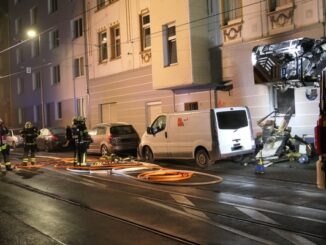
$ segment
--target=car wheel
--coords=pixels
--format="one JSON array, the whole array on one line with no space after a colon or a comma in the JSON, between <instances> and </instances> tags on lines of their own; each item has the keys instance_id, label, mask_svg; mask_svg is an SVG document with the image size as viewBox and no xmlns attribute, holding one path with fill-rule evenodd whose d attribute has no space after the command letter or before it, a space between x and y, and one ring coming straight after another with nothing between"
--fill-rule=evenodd
<instances>
[{"instance_id":1,"label":"car wheel","mask_svg":"<svg viewBox=\"0 0 326 245\"><path fill-rule=\"evenodd\" d=\"M152 150L148 147L146 146L143 151L144 153L143 155L145 163L146 162L152 163L154 162L154 158Z\"/></svg>"},{"instance_id":2,"label":"car wheel","mask_svg":"<svg viewBox=\"0 0 326 245\"><path fill-rule=\"evenodd\" d=\"M109 153L109 151L106 145L102 145L101 148L101 155L103 156L107 156Z\"/></svg>"},{"instance_id":3,"label":"car wheel","mask_svg":"<svg viewBox=\"0 0 326 245\"><path fill-rule=\"evenodd\" d=\"M211 162L210 161L207 151L205 149L201 148L202 149L197 150L195 154L195 161L198 166L202 168L205 168L210 165Z\"/></svg>"}]
</instances>

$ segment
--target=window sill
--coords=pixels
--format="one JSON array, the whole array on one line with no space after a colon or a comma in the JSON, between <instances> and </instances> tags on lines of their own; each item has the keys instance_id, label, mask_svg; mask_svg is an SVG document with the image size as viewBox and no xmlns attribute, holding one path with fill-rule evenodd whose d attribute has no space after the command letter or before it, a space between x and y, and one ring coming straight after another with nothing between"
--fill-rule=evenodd
<instances>
[{"instance_id":1,"label":"window sill","mask_svg":"<svg viewBox=\"0 0 326 245\"><path fill-rule=\"evenodd\" d=\"M102 60L98 62L98 65L104 64L103 65L108 63L108 59L104 59L106 60Z\"/></svg>"},{"instance_id":2,"label":"window sill","mask_svg":"<svg viewBox=\"0 0 326 245\"><path fill-rule=\"evenodd\" d=\"M179 64L177 63L173 63L163 66L166 68L176 66Z\"/></svg>"},{"instance_id":3,"label":"window sill","mask_svg":"<svg viewBox=\"0 0 326 245\"><path fill-rule=\"evenodd\" d=\"M113 57L109 60L111 61L109 62L121 59L121 56L117 56L119 57Z\"/></svg>"}]
</instances>

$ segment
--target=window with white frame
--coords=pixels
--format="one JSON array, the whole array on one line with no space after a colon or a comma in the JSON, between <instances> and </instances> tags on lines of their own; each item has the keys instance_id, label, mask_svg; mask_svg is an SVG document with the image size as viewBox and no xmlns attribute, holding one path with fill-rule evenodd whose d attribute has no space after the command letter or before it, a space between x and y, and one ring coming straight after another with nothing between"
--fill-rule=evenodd
<instances>
[{"instance_id":1,"label":"window with white frame","mask_svg":"<svg viewBox=\"0 0 326 245\"><path fill-rule=\"evenodd\" d=\"M79 57L74 60L74 77L78 77L84 75L84 59L83 57Z\"/></svg>"},{"instance_id":2,"label":"window with white frame","mask_svg":"<svg viewBox=\"0 0 326 245\"><path fill-rule=\"evenodd\" d=\"M242 18L242 0L222 0L222 4L223 14L222 16L223 20L223 25L227 25L230 24L230 21Z\"/></svg>"},{"instance_id":3,"label":"window with white frame","mask_svg":"<svg viewBox=\"0 0 326 245\"><path fill-rule=\"evenodd\" d=\"M17 112L18 116L18 124L22 124L23 120L23 112L21 107L18 108L18 114Z\"/></svg>"},{"instance_id":4,"label":"window with white frame","mask_svg":"<svg viewBox=\"0 0 326 245\"><path fill-rule=\"evenodd\" d=\"M176 28L175 23L171 23L173 24L164 25L163 28L164 49L164 64L165 66L169 66L172 64L173 64L177 63L178 59L177 58L177 51L176 32Z\"/></svg>"},{"instance_id":5,"label":"window with white frame","mask_svg":"<svg viewBox=\"0 0 326 245\"><path fill-rule=\"evenodd\" d=\"M293 6L293 0L269 0L269 9L270 11L274 11L285 6Z\"/></svg>"},{"instance_id":6,"label":"window with white frame","mask_svg":"<svg viewBox=\"0 0 326 245\"><path fill-rule=\"evenodd\" d=\"M51 73L51 84L54 85L60 83L60 65L55 65L57 66L52 66L50 71Z\"/></svg>"},{"instance_id":7,"label":"window with white frame","mask_svg":"<svg viewBox=\"0 0 326 245\"><path fill-rule=\"evenodd\" d=\"M39 106L35 105L33 107L33 122L36 123L38 122L39 115L38 114L38 107Z\"/></svg>"},{"instance_id":8,"label":"window with white frame","mask_svg":"<svg viewBox=\"0 0 326 245\"><path fill-rule=\"evenodd\" d=\"M100 63L106 60L107 60L108 56L107 51L107 32L105 31L103 31L98 34L99 48L99 61Z\"/></svg>"},{"instance_id":9,"label":"window with white frame","mask_svg":"<svg viewBox=\"0 0 326 245\"><path fill-rule=\"evenodd\" d=\"M23 78L17 78L17 94L19 95L23 94L24 90L24 82Z\"/></svg>"},{"instance_id":10,"label":"window with white frame","mask_svg":"<svg viewBox=\"0 0 326 245\"><path fill-rule=\"evenodd\" d=\"M73 21L73 27L72 25L73 31L73 37L74 39L82 36L83 34L83 19L81 18L79 18Z\"/></svg>"},{"instance_id":11,"label":"window with white frame","mask_svg":"<svg viewBox=\"0 0 326 245\"><path fill-rule=\"evenodd\" d=\"M85 116L85 99L83 98L78 98L77 101L77 115L80 116Z\"/></svg>"},{"instance_id":12,"label":"window with white frame","mask_svg":"<svg viewBox=\"0 0 326 245\"><path fill-rule=\"evenodd\" d=\"M58 9L58 1L56 0L48 0L48 13L50 14L56 12Z\"/></svg>"},{"instance_id":13,"label":"window with white frame","mask_svg":"<svg viewBox=\"0 0 326 245\"><path fill-rule=\"evenodd\" d=\"M30 24L33 25L37 24L38 9L36 6L30 9Z\"/></svg>"},{"instance_id":14,"label":"window with white frame","mask_svg":"<svg viewBox=\"0 0 326 245\"><path fill-rule=\"evenodd\" d=\"M63 103L60 102L56 103L55 110L56 121L57 120L63 119L62 118L62 104Z\"/></svg>"},{"instance_id":15,"label":"window with white frame","mask_svg":"<svg viewBox=\"0 0 326 245\"><path fill-rule=\"evenodd\" d=\"M40 55L40 40L38 38L34 38L31 42L31 55L32 57L36 57Z\"/></svg>"},{"instance_id":16,"label":"window with white frame","mask_svg":"<svg viewBox=\"0 0 326 245\"><path fill-rule=\"evenodd\" d=\"M59 30L53 30L55 31L51 31L49 34L49 41L50 49L55 49L53 48L59 47L60 43L59 36Z\"/></svg>"},{"instance_id":17,"label":"window with white frame","mask_svg":"<svg viewBox=\"0 0 326 245\"><path fill-rule=\"evenodd\" d=\"M41 87L41 75L39 71L37 72L33 72L32 75L32 87L33 91L39 90Z\"/></svg>"},{"instance_id":18,"label":"window with white frame","mask_svg":"<svg viewBox=\"0 0 326 245\"><path fill-rule=\"evenodd\" d=\"M110 28L111 38L111 59L114 59L120 57L121 53L121 42L120 33L120 29L119 25L117 25L115 26Z\"/></svg>"},{"instance_id":19,"label":"window with white frame","mask_svg":"<svg viewBox=\"0 0 326 245\"><path fill-rule=\"evenodd\" d=\"M19 18L16 18L14 22L15 24L15 34L18 35L21 33L22 27L22 18L18 17Z\"/></svg>"},{"instance_id":20,"label":"window with white frame","mask_svg":"<svg viewBox=\"0 0 326 245\"><path fill-rule=\"evenodd\" d=\"M15 52L16 54L16 64L20 64L22 61L22 50L18 47L17 47Z\"/></svg>"},{"instance_id":21,"label":"window with white frame","mask_svg":"<svg viewBox=\"0 0 326 245\"><path fill-rule=\"evenodd\" d=\"M142 51L149 49L150 49L151 45L151 37L150 20L150 16L148 12L146 12L140 16L141 36L141 47Z\"/></svg>"}]
</instances>

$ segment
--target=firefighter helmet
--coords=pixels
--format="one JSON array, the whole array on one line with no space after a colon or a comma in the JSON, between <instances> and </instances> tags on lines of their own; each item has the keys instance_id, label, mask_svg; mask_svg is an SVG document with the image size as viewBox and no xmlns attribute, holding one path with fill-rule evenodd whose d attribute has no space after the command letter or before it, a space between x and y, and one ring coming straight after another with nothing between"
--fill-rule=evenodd
<instances>
[{"instance_id":1,"label":"firefighter helmet","mask_svg":"<svg viewBox=\"0 0 326 245\"><path fill-rule=\"evenodd\" d=\"M33 124L29 121L28 120L25 124L25 128L32 128L33 126Z\"/></svg>"},{"instance_id":2,"label":"firefighter helmet","mask_svg":"<svg viewBox=\"0 0 326 245\"><path fill-rule=\"evenodd\" d=\"M82 116L78 116L74 118L73 119L73 124L76 124L74 125L79 124L85 124L85 122L86 118Z\"/></svg>"}]
</instances>

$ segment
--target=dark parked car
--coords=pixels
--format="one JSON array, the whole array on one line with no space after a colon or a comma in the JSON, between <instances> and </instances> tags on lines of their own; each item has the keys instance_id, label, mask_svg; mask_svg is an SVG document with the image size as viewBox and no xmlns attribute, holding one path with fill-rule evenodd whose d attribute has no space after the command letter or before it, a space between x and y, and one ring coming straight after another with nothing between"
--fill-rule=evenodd
<instances>
[{"instance_id":1,"label":"dark parked car","mask_svg":"<svg viewBox=\"0 0 326 245\"><path fill-rule=\"evenodd\" d=\"M50 151L62 149L66 141L66 129L63 127L52 127L48 128L43 128L40 130L40 134L36 139L37 146L38 150Z\"/></svg>"},{"instance_id":2,"label":"dark parked car","mask_svg":"<svg viewBox=\"0 0 326 245\"><path fill-rule=\"evenodd\" d=\"M93 141L90 145L88 152L93 153L99 153L103 155L109 155L113 154L120 155L130 155L137 156L137 150L140 139L136 131L132 125L125 123L103 123L97 125L89 131L89 133Z\"/></svg>"}]
</instances>

